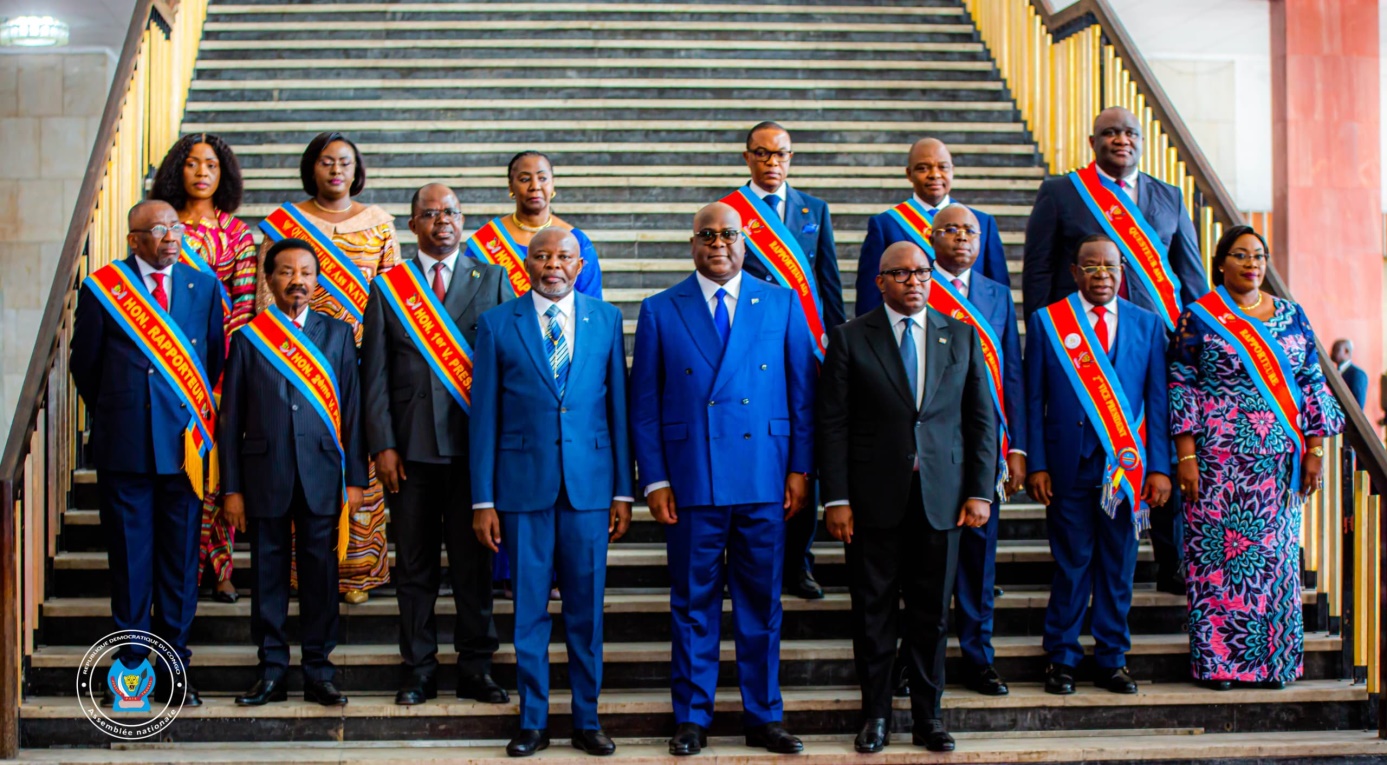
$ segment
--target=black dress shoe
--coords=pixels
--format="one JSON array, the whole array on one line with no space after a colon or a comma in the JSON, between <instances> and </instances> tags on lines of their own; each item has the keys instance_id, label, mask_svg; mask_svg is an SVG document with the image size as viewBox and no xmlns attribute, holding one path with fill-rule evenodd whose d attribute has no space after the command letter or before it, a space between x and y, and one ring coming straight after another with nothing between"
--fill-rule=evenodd
<instances>
[{"instance_id":1,"label":"black dress shoe","mask_svg":"<svg viewBox=\"0 0 1387 765\"><path fill-rule=\"evenodd\" d=\"M1058 664L1052 664L1047 667L1045 689L1047 693L1059 695L1067 695L1075 693L1074 668L1066 665Z\"/></svg>"},{"instance_id":2,"label":"black dress shoe","mask_svg":"<svg viewBox=\"0 0 1387 765\"><path fill-rule=\"evenodd\" d=\"M675 732L668 745L668 749L671 755L678 756L697 755L707 744L706 731L699 725L692 723L680 723L677 727Z\"/></svg>"},{"instance_id":3,"label":"black dress shoe","mask_svg":"<svg viewBox=\"0 0 1387 765\"><path fill-rule=\"evenodd\" d=\"M186 685L186 692L183 704L184 708L191 707L200 707L203 703L198 690L189 681Z\"/></svg>"},{"instance_id":4,"label":"black dress shoe","mask_svg":"<svg viewBox=\"0 0 1387 765\"><path fill-rule=\"evenodd\" d=\"M854 742L854 748L858 753L867 754L880 753L889 743L889 730L888 721L883 718L873 718L865 721Z\"/></svg>"},{"instance_id":5,"label":"black dress shoe","mask_svg":"<svg viewBox=\"0 0 1387 765\"><path fill-rule=\"evenodd\" d=\"M571 739L572 746L590 755L601 756L608 756L614 753L616 749L615 743L600 729L594 730L574 730Z\"/></svg>"},{"instance_id":6,"label":"black dress shoe","mask_svg":"<svg viewBox=\"0 0 1387 765\"><path fill-rule=\"evenodd\" d=\"M1272 681L1265 681L1253 684L1258 688L1269 690L1282 690L1286 687L1286 683L1284 681L1274 680Z\"/></svg>"},{"instance_id":7,"label":"black dress shoe","mask_svg":"<svg viewBox=\"0 0 1387 765\"><path fill-rule=\"evenodd\" d=\"M272 680L261 678L246 693L236 696L234 702L238 706L260 706L272 702L283 702L287 700L287 687L282 679Z\"/></svg>"},{"instance_id":8,"label":"black dress shoe","mask_svg":"<svg viewBox=\"0 0 1387 765\"><path fill-rule=\"evenodd\" d=\"M825 596L823 590L810 571L801 570L793 582L787 582L785 591L802 599L813 600L821 599Z\"/></svg>"},{"instance_id":9,"label":"black dress shoe","mask_svg":"<svg viewBox=\"0 0 1387 765\"><path fill-rule=\"evenodd\" d=\"M156 686L152 695L156 701L171 703L176 703L179 698L179 694L183 692L182 701L182 707L198 707L203 704L198 690L189 682L185 681L185 691L174 688L172 681L166 676L160 676L156 682Z\"/></svg>"},{"instance_id":10,"label":"black dress shoe","mask_svg":"<svg viewBox=\"0 0 1387 765\"><path fill-rule=\"evenodd\" d=\"M330 681L320 682L306 681L304 689L304 700L314 702L324 706L344 706L349 702L346 696Z\"/></svg>"},{"instance_id":11,"label":"black dress shoe","mask_svg":"<svg viewBox=\"0 0 1387 765\"><path fill-rule=\"evenodd\" d=\"M910 696L910 674L909 667L905 664L898 661L893 667L893 696L899 698L905 698Z\"/></svg>"},{"instance_id":12,"label":"black dress shoe","mask_svg":"<svg viewBox=\"0 0 1387 765\"><path fill-rule=\"evenodd\" d=\"M459 677L456 694L459 699L468 699L484 703L499 704L507 703L509 699L507 692L493 680L488 673L477 675L464 675Z\"/></svg>"},{"instance_id":13,"label":"black dress shoe","mask_svg":"<svg viewBox=\"0 0 1387 765\"><path fill-rule=\"evenodd\" d=\"M966 687L983 695L990 696L1004 696L1009 694L1009 689L1005 681L991 664L978 670L966 680Z\"/></svg>"},{"instance_id":14,"label":"black dress shoe","mask_svg":"<svg viewBox=\"0 0 1387 765\"><path fill-rule=\"evenodd\" d=\"M917 725L912 732L912 742L917 746L921 746L933 752L950 752L955 750L955 740L947 731L941 719L929 719L924 721L923 725Z\"/></svg>"},{"instance_id":15,"label":"black dress shoe","mask_svg":"<svg viewBox=\"0 0 1387 765\"><path fill-rule=\"evenodd\" d=\"M1137 684L1129 673L1126 666L1111 670L1099 670L1099 675L1095 680L1095 685L1113 693L1124 694L1135 694L1139 691Z\"/></svg>"},{"instance_id":16,"label":"black dress shoe","mask_svg":"<svg viewBox=\"0 0 1387 765\"><path fill-rule=\"evenodd\" d=\"M763 748L772 753L781 754L796 754L803 751L803 745L800 739L789 733L780 722L773 722L745 730L745 742L748 747Z\"/></svg>"},{"instance_id":17,"label":"black dress shoe","mask_svg":"<svg viewBox=\"0 0 1387 765\"><path fill-rule=\"evenodd\" d=\"M511 757L527 757L549 747L550 741L546 730L522 729L511 739L506 748L507 755Z\"/></svg>"},{"instance_id":18,"label":"black dress shoe","mask_svg":"<svg viewBox=\"0 0 1387 765\"><path fill-rule=\"evenodd\" d=\"M411 675L410 677L397 693L395 700L396 705L410 706L422 704L429 700L437 697L436 679L432 676Z\"/></svg>"},{"instance_id":19,"label":"black dress shoe","mask_svg":"<svg viewBox=\"0 0 1387 765\"><path fill-rule=\"evenodd\" d=\"M1233 683L1228 680L1200 680L1199 684L1209 689L1219 691L1228 691L1232 689Z\"/></svg>"},{"instance_id":20,"label":"black dress shoe","mask_svg":"<svg viewBox=\"0 0 1387 765\"><path fill-rule=\"evenodd\" d=\"M229 604L234 604L238 602L240 598L239 592L233 590L229 592L214 589L212 593L212 599L217 602Z\"/></svg>"}]
</instances>

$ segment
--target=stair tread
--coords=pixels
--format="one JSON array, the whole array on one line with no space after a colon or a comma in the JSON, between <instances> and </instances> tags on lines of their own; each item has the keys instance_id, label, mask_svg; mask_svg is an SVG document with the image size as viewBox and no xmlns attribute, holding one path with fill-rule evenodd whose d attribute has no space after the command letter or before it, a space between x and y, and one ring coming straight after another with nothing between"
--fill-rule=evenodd
<instances>
[{"instance_id":1,"label":"stair tread","mask_svg":"<svg viewBox=\"0 0 1387 765\"><path fill-rule=\"evenodd\" d=\"M422 78L357 78L335 79L325 83L322 79L302 78L235 80L235 91L287 90L426 89L432 92L467 89L524 87L534 89L593 89L598 88L695 90L710 89L808 90L862 89L871 90L917 90L934 81L876 79L871 80L743 78L712 78L694 81L654 77L608 78L518 78L459 77L442 79ZM200 80L192 82L191 91L227 91L227 82L222 80ZM967 91L972 84L989 85L988 81L969 81L958 85Z\"/></svg>"},{"instance_id":2,"label":"stair tread","mask_svg":"<svg viewBox=\"0 0 1387 765\"><path fill-rule=\"evenodd\" d=\"M628 69L631 65L621 60L589 57L503 58L496 57L474 58L382 58L200 59L197 63L198 70L297 69L451 69L466 70L489 69ZM764 64L773 63L777 69L792 70L939 71L935 61L885 59L749 59ZM640 58L637 66L642 69L707 69L717 71L736 71L744 69L749 58ZM920 87L954 90L961 84L966 89L1004 89L1001 80L968 80L960 82L928 81Z\"/></svg>"},{"instance_id":3,"label":"stair tread","mask_svg":"<svg viewBox=\"0 0 1387 765\"><path fill-rule=\"evenodd\" d=\"M637 178L645 176L662 176L674 170L685 176L724 176L744 182L746 174L745 165L738 164L671 167L667 165L614 165L608 166L563 164L563 180L566 185L577 177L616 176L622 178ZM444 167L421 165L412 167L371 167L370 172L373 186L380 179L392 177L428 178L441 176L450 178L481 177L490 179L493 183L504 175L504 170L498 165ZM834 165L797 165L794 170L798 186L821 177L849 178L888 177L903 191L909 186L902 178L902 167ZM979 183L982 179L996 177L1041 179L1045 177L1044 169L1037 167L1008 167L962 166L955 169L954 188L961 188L960 183ZM270 178L299 179L298 169L289 167L242 168L243 178Z\"/></svg>"},{"instance_id":4,"label":"stair tread","mask_svg":"<svg viewBox=\"0 0 1387 765\"><path fill-rule=\"evenodd\" d=\"M358 147L364 154L377 155L429 153L433 155L494 153L507 155L528 149L559 155L589 152L621 152L628 154L691 153L737 156L746 148L740 143L665 141L649 143L569 141L538 140L531 142L380 142L363 141ZM796 156L811 154L838 156L845 154L888 153L898 159L909 147L866 143L840 143L806 142L793 145ZM974 144L963 142L948 145L952 154L1011 154L1034 155L1037 149L1030 143L996 144ZM237 156L274 155L301 156L303 148L293 144L283 143L264 143L260 144L236 144Z\"/></svg>"},{"instance_id":5,"label":"stair tread","mask_svg":"<svg viewBox=\"0 0 1387 765\"><path fill-rule=\"evenodd\" d=\"M445 2L415 3L343 3L293 5L289 4L260 5L250 4L212 4L209 9L210 16L255 14L330 15L342 13L380 12L394 15L414 12L445 13L503 12L517 14L533 12L554 13L729 13L744 14L749 10L746 4L695 3L553 2L508 3L504 5L493 3ZM778 4L773 6L775 14L846 14L870 16L881 15L963 15L964 8L947 6L859 5L800 5Z\"/></svg>"}]
</instances>

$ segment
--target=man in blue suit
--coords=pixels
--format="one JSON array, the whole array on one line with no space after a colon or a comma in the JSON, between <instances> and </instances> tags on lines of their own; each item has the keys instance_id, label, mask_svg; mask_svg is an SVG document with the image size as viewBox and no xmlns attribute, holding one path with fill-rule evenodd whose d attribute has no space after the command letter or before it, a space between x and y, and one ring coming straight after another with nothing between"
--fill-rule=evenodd
<instances>
[{"instance_id":1,"label":"man in blue suit","mask_svg":"<svg viewBox=\"0 0 1387 765\"><path fill-rule=\"evenodd\" d=\"M817 287L825 336L845 320L845 310L835 244L828 206L824 201L792 188L787 179L793 155L790 134L775 122L762 122L752 128L748 134L743 158L752 177L746 187L765 203L786 226L810 265ZM808 599L821 599L824 593L812 574L813 558L811 550L817 524L817 508L811 508L811 512L798 515L787 524L785 554L785 587L787 592ZM775 279L760 258L753 257L744 261L744 272L756 279L775 284Z\"/></svg>"},{"instance_id":2,"label":"man in blue suit","mask_svg":"<svg viewBox=\"0 0 1387 765\"><path fill-rule=\"evenodd\" d=\"M719 669L719 634L725 583L732 597L737 664L747 745L778 753L799 753L803 745L782 726L783 707L779 684L780 601L786 520L807 508L813 464L813 411L817 374L814 344L795 293L743 276L742 222L733 207L715 202L696 214L691 244L696 273L677 285L642 302L633 357L631 410L633 445L648 504L655 519L666 526L671 589L672 643L672 696L677 728L668 748L673 755L692 755L706 746L706 731L712 720Z\"/></svg>"},{"instance_id":3,"label":"man in blue suit","mask_svg":"<svg viewBox=\"0 0 1387 765\"><path fill-rule=\"evenodd\" d=\"M1361 408L1365 407L1368 388L1368 377L1363 369L1352 362L1353 342L1348 339L1341 338L1334 341L1331 351L1331 358L1336 365L1341 375Z\"/></svg>"},{"instance_id":4,"label":"man in blue suit","mask_svg":"<svg viewBox=\"0 0 1387 765\"><path fill-rule=\"evenodd\" d=\"M1091 599L1097 686L1115 693L1137 693L1137 686L1124 665L1131 640L1127 622L1138 550L1136 519L1138 509L1122 499L1111 514L1104 511L1102 494L1109 470L1123 459L1109 453L1075 387L1072 361L1059 353L1038 309L1027 322L1026 385L1028 493L1047 508L1046 521L1056 568L1045 620L1043 645L1050 659L1045 688L1050 694L1074 693L1074 669L1084 654L1078 638ZM1132 419L1144 422L1144 479L1140 501L1154 508L1170 498L1170 455L1164 325L1158 316L1116 296L1122 279L1122 262L1115 243L1097 234L1082 244L1070 272L1079 289L1078 303L1097 343L1093 353L1106 352L1116 379L1109 378L1115 394L1124 397ZM1072 351L1083 345L1079 332L1064 335L1063 346Z\"/></svg>"},{"instance_id":5,"label":"man in blue suit","mask_svg":"<svg viewBox=\"0 0 1387 765\"><path fill-rule=\"evenodd\" d=\"M479 540L494 552L504 542L511 558L515 611L515 643L521 718L519 731L506 747L510 756L527 756L547 747L550 620L547 597L555 572L564 596L562 602L572 690L573 746L591 755L611 755L616 749L597 721L597 703L601 685L603 641L603 601L608 543L623 536L630 524L632 468L626 409L626 366L621 313L611 305L573 291L583 265L578 240L566 230L555 227L538 232L529 245L525 263L533 287L529 294L485 312L479 321L469 424L474 530Z\"/></svg>"},{"instance_id":6,"label":"man in blue suit","mask_svg":"<svg viewBox=\"0 0 1387 765\"><path fill-rule=\"evenodd\" d=\"M1195 229L1183 203L1181 190L1137 170L1143 150L1140 121L1128 110L1114 106L1101 112L1095 119L1090 142L1098 175L1116 184L1134 202L1128 207L1138 210L1168 250L1167 263L1180 284L1180 304L1188 305L1209 291ZM1081 242L1088 237L1108 233L1087 206L1068 175L1047 179L1040 187L1027 225L1024 250L1023 294L1026 319L1038 310L1073 293L1077 289L1069 267ZM1180 564L1179 519L1179 495L1175 500L1153 511L1151 536L1158 569L1158 587L1163 591L1183 596L1185 592ZM1136 265L1125 259L1121 296L1143 309L1158 311L1155 301L1133 272Z\"/></svg>"},{"instance_id":7,"label":"man in blue suit","mask_svg":"<svg viewBox=\"0 0 1387 765\"><path fill-rule=\"evenodd\" d=\"M184 471L184 439L191 415L168 380L100 302L88 280L81 288L71 343L70 371L91 417L90 443L93 463L99 474L100 516L108 550L112 615L118 630L151 631L171 643L186 665L189 659L188 638L196 607L201 502ZM220 380L225 354L222 305L215 278L177 262L184 228L170 204L146 200L129 210L127 242L134 254L117 267L125 268L189 341L188 350L200 363L210 385ZM127 668L136 669L150 651L129 647L118 655ZM200 706L199 693L188 684L183 704ZM155 696L171 691L167 683L156 683Z\"/></svg>"},{"instance_id":8,"label":"man in blue suit","mask_svg":"<svg viewBox=\"0 0 1387 765\"><path fill-rule=\"evenodd\" d=\"M944 208L959 203L951 197L954 167L951 154L944 143L934 138L922 138L911 147L905 173L913 188L913 197L906 204L912 203L916 214L933 215ZM889 245L900 241L921 242L906 231L889 210L871 217L860 252L856 283L856 298L855 316L861 316L882 305L882 294L875 284L882 254ZM971 268L975 272L1009 288L1010 280L1006 258L995 217L973 208L980 233L976 247L977 255Z\"/></svg>"}]
</instances>

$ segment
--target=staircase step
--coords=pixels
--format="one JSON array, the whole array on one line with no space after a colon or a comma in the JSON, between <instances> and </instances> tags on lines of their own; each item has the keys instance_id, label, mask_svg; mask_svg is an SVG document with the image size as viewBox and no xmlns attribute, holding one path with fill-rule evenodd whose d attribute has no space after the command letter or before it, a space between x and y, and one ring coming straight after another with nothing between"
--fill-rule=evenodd
<instances>
[{"instance_id":1,"label":"staircase step","mask_svg":"<svg viewBox=\"0 0 1387 765\"><path fill-rule=\"evenodd\" d=\"M557 2L473 3L465 2L395 3L339 2L297 5L276 2L263 4L212 4L209 8L209 16L266 15L308 15L328 17L369 13L395 16L409 14L503 14L509 18L534 18L538 14L582 14L586 16L601 14L657 14L682 13L743 15L757 12L760 6L719 3ZM962 16L966 11L949 0L938 0L909 6L899 5L885 6L821 4L813 2L794 4L767 4L776 16L844 14L858 16L935 16Z\"/></svg>"},{"instance_id":2,"label":"staircase step","mask_svg":"<svg viewBox=\"0 0 1387 765\"><path fill-rule=\"evenodd\" d=\"M495 187L497 178L504 178L504 164L479 166L438 166L422 165L410 167L388 166L370 168L371 185L375 187L384 178L402 178L489 179ZM796 165L794 171L797 187L831 178L836 181L849 182L888 179L904 194L907 187L902 180L902 167ZM1045 176L1044 167L969 167L955 167L953 189L986 188L978 184L996 183L998 178L1008 182L1031 181L1033 190ZM595 180L609 175L625 181L638 182L666 177L673 169L666 165L598 165L578 166L566 164L562 168L565 187L576 179ZM718 177L724 182L736 183L746 181L746 170L736 153L722 166L705 165L676 167L674 171L685 177ZM283 179L299 180L298 167L245 167L242 173L246 180ZM898 158L903 162L906 154L903 148Z\"/></svg>"},{"instance_id":3,"label":"staircase step","mask_svg":"<svg viewBox=\"0 0 1387 765\"><path fill-rule=\"evenodd\" d=\"M676 89L682 92L719 91L753 91L765 94L781 91L813 91L819 93L868 90L895 91L943 90L944 81L895 80L759 79L720 78L693 81L663 77L597 78L508 78L463 77L443 79L356 78L324 80L311 78L238 80L234 89L217 80L197 80L192 83L189 94L198 100L238 100L262 90L293 91L316 91L341 96L343 91L359 94L379 90L421 90L437 96L459 91L490 90L513 93L516 88L542 91L556 97L555 90L630 91L646 95L652 90ZM1001 91L984 81L956 83L961 88ZM940 99L956 99L956 95L948 90L931 95Z\"/></svg>"},{"instance_id":4,"label":"staircase step","mask_svg":"<svg viewBox=\"0 0 1387 765\"><path fill-rule=\"evenodd\" d=\"M518 99L434 98L351 99L347 100L284 98L269 100L191 100L186 104L189 112L255 112L270 113L292 110L370 113L374 111L441 110L483 110L496 113L525 109L572 109L587 112L599 110L696 110L716 105L720 112L740 110L772 110L776 112L850 110L900 112L909 113L941 110L1014 113L1015 106L1007 100L980 101L960 100L935 101L844 99L728 99L709 97L694 99L659 98L550 98Z\"/></svg>"},{"instance_id":5,"label":"staircase step","mask_svg":"<svg viewBox=\"0 0 1387 765\"><path fill-rule=\"evenodd\" d=\"M478 70L512 70L517 77L536 69L611 70L614 76L631 71L630 63L601 58L572 56L523 58L490 57L468 58L459 57L425 58L421 55L404 58L366 58L352 57L318 58L294 57L278 59L200 57L197 64L198 76L209 70L275 70L280 78L301 71L309 73L332 69L342 73L355 69L428 70L451 70L461 77L475 75ZM923 81L945 79L941 74L963 83L951 82L937 87L953 89L960 85L979 90L1003 90L1000 80L980 79L976 81L959 77L957 68L945 68L932 60L815 58L788 59L776 58L756 61L758 73L764 75L811 71L852 73L913 72ZM706 70L707 76L715 77L745 69L749 59L695 57L684 58L639 57L641 77L659 70ZM684 71L670 76L688 76Z\"/></svg>"},{"instance_id":6,"label":"staircase step","mask_svg":"<svg viewBox=\"0 0 1387 765\"><path fill-rule=\"evenodd\" d=\"M401 162L431 160L451 163L461 159L503 167L512 155L525 150L534 150L554 155L556 161L593 154L616 154L625 160L637 154L653 160L665 155L717 155L734 164L746 147L743 142L724 139L717 141L662 141L645 144L618 142L557 141L540 139L532 142L514 140L465 142L444 141L435 143L356 141L362 153L378 160L390 160L386 166ZM840 163L860 159L864 166L888 164L899 169L908 145L885 145L877 143L830 143L806 141L793 144L796 155L827 155ZM961 156L976 157L979 161L1010 157L1008 167L1034 167L1035 144L977 144L955 142L948 145L957 162ZM290 156L295 169L304 146L281 143L237 142L234 147L238 158L258 158L268 156ZM797 164L795 174L803 171Z\"/></svg>"}]
</instances>

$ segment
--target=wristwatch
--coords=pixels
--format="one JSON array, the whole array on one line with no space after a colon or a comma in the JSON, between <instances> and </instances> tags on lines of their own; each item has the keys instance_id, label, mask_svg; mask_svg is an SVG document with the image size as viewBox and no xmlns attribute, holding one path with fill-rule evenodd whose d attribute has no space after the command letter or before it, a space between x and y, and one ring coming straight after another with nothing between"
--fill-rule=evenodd
<instances>
[{"instance_id":1,"label":"wristwatch","mask_svg":"<svg viewBox=\"0 0 1387 765\"><path fill-rule=\"evenodd\" d=\"M1324 456L1324 450L1322 446L1316 446L1309 449L1308 453L1316 457L1321 458Z\"/></svg>"}]
</instances>

